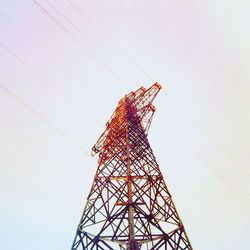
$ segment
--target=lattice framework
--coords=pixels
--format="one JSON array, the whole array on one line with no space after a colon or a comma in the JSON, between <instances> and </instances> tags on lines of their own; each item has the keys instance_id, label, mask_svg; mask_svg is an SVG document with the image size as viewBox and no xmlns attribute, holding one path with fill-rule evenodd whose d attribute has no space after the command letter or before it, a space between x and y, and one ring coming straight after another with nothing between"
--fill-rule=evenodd
<instances>
[{"instance_id":1,"label":"lattice framework","mask_svg":"<svg viewBox=\"0 0 250 250\"><path fill-rule=\"evenodd\" d=\"M147 138L148 131L150 127L155 108L152 103L161 88L160 84L156 83L148 89L141 87L136 92L132 92L128 94L120 100L115 111L107 123L105 130L92 149L92 154L99 154L98 166L82 217L79 224L75 238L73 243L72 250L95 249L128 249L133 250L170 249L174 250L179 249L192 249L183 225L175 207Z\"/></svg>"}]
</instances>

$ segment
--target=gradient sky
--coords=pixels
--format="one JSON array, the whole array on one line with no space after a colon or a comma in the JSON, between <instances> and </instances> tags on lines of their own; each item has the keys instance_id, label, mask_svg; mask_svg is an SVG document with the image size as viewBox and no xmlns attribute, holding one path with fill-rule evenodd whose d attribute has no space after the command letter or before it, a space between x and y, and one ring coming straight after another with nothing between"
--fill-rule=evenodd
<instances>
[{"instance_id":1,"label":"gradient sky","mask_svg":"<svg viewBox=\"0 0 250 250\"><path fill-rule=\"evenodd\" d=\"M76 0L1 0L0 5L0 179L1 204L0 209L0 248L6 250L69 250L97 167L97 159L89 156L90 150L104 129L105 124L123 95L142 86L148 87L158 80L164 88L155 101L157 109L149 135L149 140L190 239L195 250L221 250L250 249L250 189L249 185L250 163L250 29L250 2L246 0L173 1L123 0L92 1Z\"/></svg>"}]
</instances>

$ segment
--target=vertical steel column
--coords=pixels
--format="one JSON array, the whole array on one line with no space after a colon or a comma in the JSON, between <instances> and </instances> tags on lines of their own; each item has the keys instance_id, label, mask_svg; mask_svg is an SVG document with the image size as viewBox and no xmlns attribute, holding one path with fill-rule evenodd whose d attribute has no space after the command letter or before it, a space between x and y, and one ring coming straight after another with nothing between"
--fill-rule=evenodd
<instances>
[{"instance_id":1,"label":"vertical steel column","mask_svg":"<svg viewBox=\"0 0 250 250\"><path fill-rule=\"evenodd\" d=\"M127 178L128 198L128 207L129 205L128 212L129 234L129 238L128 247L127 245L128 250L137 250L135 238L134 223L133 201L132 196L133 196L132 189L132 179L131 172L130 153L129 137L128 118L128 112L129 106L127 105L127 101L125 96L125 102L126 122L126 141L127 165Z\"/></svg>"}]
</instances>

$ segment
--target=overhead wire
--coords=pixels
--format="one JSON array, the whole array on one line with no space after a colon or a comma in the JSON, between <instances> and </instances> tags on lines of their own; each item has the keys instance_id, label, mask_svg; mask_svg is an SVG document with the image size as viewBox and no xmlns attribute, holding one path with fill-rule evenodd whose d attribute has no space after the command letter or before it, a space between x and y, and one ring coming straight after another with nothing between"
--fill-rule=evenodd
<instances>
[{"instance_id":1,"label":"overhead wire","mask_svg":"<svg viewBox=\"0 0 250 250\"><path fill-rule=\"evenodd\" d=\"M76 107L82 111L86 112L86 110L85 110L68 95L62 91L57 87L53 84L46 78L37 71L36 70L36 69L29 64L22 58L4 44L2 43L0 43L0 47L1 46L7 50L8 52L14 56L20 61L32 70L32 72L37 74L40 78L52 87L61 95L69 101L72 105ZM44 11L59 25L67 32L68 30L63 26L52 16L41 6L36 2L38 1L32 1L39 5L40 8ZM11 19L4 13L2 11L2 13L8 20L16 25L21 31L27 35L27 33L16 23ZM101 126L100 122L98 121L93 117L92 117L96 122L97 124ZM43 49L40 44L38 44L36 45ZM52 6L54 6L50 4L49 1L46 1ZM72 21L71 23L70 21L71 25L73 25ZM63 14L59 12L61 15Z\"/></svg>"},{"instance_id":2,"label":"overhead wire","mask_svg":"<svg viewBox=\"0 0 250 250\"><path fill-rule=\"evenodd\" d=\"M52 9L60 16L70 24L82 37L84 37L85 40L89 41L92 46L98 51L100 51L100 50L86 34L85 34L63 13L53 4L48 0L46 0L46 2L50 7ZM115 63L110 56L106 53L105 54L105 50L101 50L101 53L105 55L105 58L109 60L115 67L117 67L121 68L120 65L120 64Z\"/></svg>"},{"instance_id":3,"label":"overhead wire","mask_svg":"<svg viewBox=\"0 0 250 250\"><path fill-rule=\"evenodd\" d=\"M115 48L119 50L124 57L125 57L137 67L150 81L155 82L155 79L144 70L129 54L125 53L123 49L106 34L103 30L99 28L99 26L94 23L83 11L79 8L70 0L66 1L80 14L80 16L86 20L87 20L88 23L95 27L95 29L105 37L107 41L109 41Z\"/></svg>"},{"instance_id":4,"label":"overhead wire","mask_svg":"<svg viewBox=\"0 0 250 250\"><path fill-rule=\"evenodd\" d=\"M4 91L9 95L16 99L19 103L38 117L50 127L57 131L60 134L64 137L68 139L71 143L83 149L84 153L88 156L91 157L91 156L86 149L78 143L69 135L61 129L56 126L49 120L44 116L37 112L18 96L12 92L7 88L4 85L0 84L0 88ZM16 59L27 67L35 74L44 82L54 89L58 93L66 99L69 103L83 112L87 111L84 109L69 96L67 95L57 87L41 74L34 68L7 46L4 43L0 42L0 46L4 49L10 54L16 58ZM95 119L95 117L94 117L89 116L97 123L101 126L100 122Z\"/></svg>"},{"instance_id":5,"label":"overhead wire","mask_svg":"<svg viewBox=\"0 0 250 250\"><path fill-rule=\"evenodd\" d=\"M36 111L33 107L32 107L20 97L10 90L5 86L1 83L0 84L0 89L14 99L22 106L27 110L37 117L44 123L53 130L63 137L73 145L82 151L83 151L86 156L90 157L90 152L89 154L87 149L80 144L72 137L68 134L62 129L58 127L52 122L44 116Z\"/></svg>"},{"instance_id":6,"label":"overhead wire","mask_svg":"<svg viewBox=\"0 0 250 250\"><path fill-rule=\"evenodd\" d=\"M84 18L91 24L101 33L105 36L105 38L109 40L117 49L121 50L122 53L126 55L128 55L122 51L112 40L113 39L111 39L93 22L88 18L86 14L75 5L72 1L68 0L68 1L73 8ZM213 161L216 165L218 165L222 168L223 168L222 164L221 164L217 161L208 153L207 154L209 159ZM229 179L231 179L234 183L238 184L238 183L233 176L232 176L228 173L225 174L228 175ZM130 60L137 66L138 66L134 60ZM154 79L147 74L150 79L152 80ZM143 69L139 68L145 73L146 73ZM126 58L131 59L129 56ZM165 90L162 91L166 94ZM184 113L186 112L184 111L183 111ZM203 132L204 134L204 131Z\"/></svg>"},{"instance_id":7,"label":"overhead wire","mask_svg":"<svg viewBox=\"0 0 250 250\"><path fill-rule=\"evenodd\" d=\"M80 111L85 112L87 111L82 107L82 106L75 102L72 98L62 91L55 85L53 84L45 77L39 72L30 64L27 63L24 59L19 56L12 50L7 46L4 43L0 42L0 46L10 53L13 56L26 66L34 73L39 76L39 78L54 89L58 93L64 97L69 102L75 107L79 109ZM95 117L92 117L93 120L100 126L102 126L99 121L97 121ZM13 22L14 24L13 20L12 20L2 13L8 20ZM17 25L22 32L24 32L22 28L18 25ZM62 131L60 131L64 136L67 134ZM57 22L58 21L51 16L51 18ZM85 148L85 153L87 152ZM47 122L49 125L48 119ZM40 44L37 45L40 47L42 47L38 45ZM61 24L59 23L58 23L59 25ZM64 29L65 31L67 30L65 29ZM73 139L70 140L73 141Z\"/></svg>"},{"instance_id":8,"label":"overhead wire","mask_svg":"<svg viewBox=\"0 0 250 250\"><path fill-rule=\"evenodd\" d=\"M151 78L151 80L152 80L152 79ZM2 86L1 87L2 89ZM15 97L15 99L16 99L16 98ZM32 111L32 113L33 113L33 112Z\"/></svg>"},{"instance_id":9,"label":"overhead wire","mask_svg":"<svg viewBox=\"0 0 250 250\"><path fill-rule=\"evenodd\" d=\"M57 63L58 63L62 66L64 70L69 70L68 66L62 61L58 60L57 56L51 51L47 48L42 45L31 35L27 32L15 21L8 15L4 12L5 11L0 10L1 15L5 17L11 24L15 26L36 46L40 49L46 52L47 55L51 58L56 59ZM83 83L84 79L79 79L81 78L77 77L76 80L83 85Z\"/></svg>"},{"instance_id":10,"label":"overhead wire","mask_svg":"<svg viewBox=\"0 0 250 250\"><path fill-rule=\"evenodd\" d=\"M211 154L209 157L211 158ZM166 93L166 92L165 91L165 93Z\"/></svg>"},{"instance_id":11,"label":"overhead wire","mask_svg":"<svg viewBox=\"0 0 250 250\"><path fill-rule=\"evenodd\" d=\"M214 158L211 157L211 155L207 154L207 157L204 157L204 154L200 148L196 146L188 140L183 140L183 136L182 138L182 142L185 142L189 149L191 145L191 147L201 158L212 171L213 169L214 174L218 177L219 177L219 180L222 180L226 186L227 186L235 193L236 197L240 199L242 202L248 206L250 206L250 204L248 200L246 200L246 197L231 184L227 178L232 179L230 180L237 184L236 186L238 187L240 186L238 182L234 179L233 180L229 174L226 179L225 176L226 176L224 172L221 173L217 167L215 166L222 166L221 164L217 162ZM175 135L176 134L178 138L180 138L180 134L176 132L171 128L171 131L173 131ZM162 116L158 114L159 118L162 119L164 118ZM166 122L165 125L169 126Z\"/></svg>"},{"instance_id":12,"label":"overhead wire","mask_svg":"<svg viewBox=\"0 0 250 250\"><path fill-rule=\"evenodd\" d=\"M235 177L230 174L227 170L220 162L216 160L216 158L211 155L208 151L203 150L204 152L211 161L214 162L215 165L220 167L219 169L223 170L225 175L235 184L235 186L243 188L241 189L246 191L245 192L250 198L250 196L249 192L245 190L241 183L239 183ZM190 142L189 144L193 144L192 145L196 150L201 151L202 145L196 142L197 146ZM171 116L171 121L173 120L178 124L180 128L180 129L184 129L183 126L179 125L179 122L178 121L173 115L168 115L169 118ZM159 117L164 121L165 116L164 118L162 115L162 114L158 113Z\"/></svg>"},{"instance_id":13,"label":"overhead wire","mask_svg":"<svg viewBox=\"0 0 250 250\"><path fill-rule=\"evenodd\" d=\"M196 219L191 212L187 209L185 205L179 202L182 206L182 208L184 211L200 229L200 230L204 232L204 236L205 234L208 241L212 238L213 244L214 242L217 248L218 249L222 250L223 248L223 247L213 235L207 230L206 229L199 220Z\"/></svg>"},{"instance_id":14,"label":"overhead wire","mask_svg":"<svg viewBox=\"0 0 250 250\"><path fill-rule=\"evenodd\" d=\"M59 27L71 37L82 49L87 50L90 55L98 62L108 71L118 80L119 80L119 83L125 86L129 86L128 85L119 75L115 72L102 60L92 51L84 45L82 43L74 34L61 23L45 8L37 1L35 0L29 0L32 2L45 14L52 20L56 23L58 27Z\"/></svg>"},{"instance_id":15,"label":"overhead wire","mask_svg":"<svg viewBox=\"0 0 250 250\"><path fill-rule=\"evenodd\" d=\"M61 94L65 94L63 93L60 91ZM13 54L13 53L12 52L12 54ZM15 56L16 56L16 55L15 54ZM20 58L19 57L19 59L20 59ZM58 89L57 88L57 90L58 90ZM71 99L71 101L72 101L72 100Z\"/></svg>"},{"instance_id":16,"label":"overhead wire","mask_svg":"<svg viewBox=\"0 0 250 250\"><path fill-rule=\"evenodd\" d=\"M58 93L62 96L73 106L82 112L86 113L88 111L85 109L73 99L68 95L60 89L53 83L50 81L34 68L31 64L27 63L24 59L19 56L12 50L7 46L4 43L0 42L0 46L17 59L27 67L35 74L44 82L51 87ZM93 117L92 117L95 122L100 126L101 126L100 122L98 121ZM88 115L91 117L91 114Z\"/></svg>"},{"instance_id":17,"label":"overhead wire","mask_svg":"<svg viewBox=\"0 0 250 250\"><path fill-rule=\"evenodd\" d=\"M56 131L59 134L69 141L70 143L84 151L85 155L89 157L91 157L90 156L85 148L77 142L70 136L62 130L56 126L49 120L45 117L39 113L29 105L22 99L0 83L0 89L16 100L18 103L30 112L37 117L49 127ZM202 230L206 232L206 236L207 235L207 231L205 230L203 226L201 226L195 219L195 222ZM186 211L185 211L186 213L188 212ZM190 214L191 216L193 215L191 214Z\"/></svg>"},{"instance_id":18,"label":"overhead wire","mask_svg":"<svg viewBox=\"0 0 250 250\"><path fill-rule=\"evenodd\" d=\"M197 121L193 118L191 114L183 109L165 90L163 92L166 96L170 98L172 103L174 103L175 106L184 113L195 126L201 131L208 136L211 141L235 164L239 167L240 170L249 176L250 176L250 175L241 165L238 161L234 159L228 151L205 129L199 125Z\"/></svg>"},{"instance_id":19,"label":"overhead wire","mask_svg":"<svg viewBox=\"0 0 250 250\"><path fill-rule=\"evenodd\" d=\"M198 123L192 116L192 115L185 110L178 104L174 101L172 97L164 90L163 91L169 98L170 96L170 101L183 113L186 115L193 124L194 125L207 136L208 136L213 143L224 152L225 155L240 168L240 170L249 176L249 174L239 162L232 157L230 153L205 129L201 127ZM155 81L148 73L135 62L135 60L122 50L101 28L94 22L79 8L70 0L68 0L68 3L86 20L100 33L111 43L131 62L142 72L146 75L145 76L152 81Z\"/></svg>"},{"instance_id":20,"label":"overhead wire","mask_svg":"<svg viewBox=\"0 0 250 250\"><path fill-rule=\"evenodd\" d=\"M217 176L218 176L223 180L225 184L231 188L235 193L241 197L241 201L242 201L248 206L250 205L249 201L250 195L248 191L243 187L241 183L236 180L225 168L222 164L215 159L210 153L204 150L201 150L202 146L203 145L198 144L196 145L188 140L188 144L186 141L186 144L190 146L207 162L211 169L213 169ZM179 124L178 120L173 116L171 114L171 120L175 120L175 122ZM163 121L166 124L164 121L164 118L161 113L158 112L158 115ZM226 178L225 180L224 174L232 183L234 183L235 188L232 185ZM244 191L242 194L242 192L238 191L235 187L239 187ZM217 169L225 171L221 173ZM204 156L205 153L206 155L208 159L207 160ZM168 95L164 89L163 92L167 95ZM218 169L214 166L219 166L219 168ZM245 194L246 196L247 197L243 196L243 193ZM246 197L248 198L248 200L247 201ZM176 133L178 136L180 135Z\"/></svg>"},{"instance_id":21,"label":"overhead wire","mask_svg":"<svg viewBox=\"0 0 250 250\"><path fill-rule=\"evenodd\" d=\"M0 87L2 91L6 92L9 96L13 97L16 101L32 113L45 123L51 128L55 130L59 134L65 138L72 144L83 150L84 154L87 156L92 158L92 157L86 148L78 143L77 141L63 130L55 125L48 119L46 117L39 113L26 102L21 98L2 84L0 82ZM86 110L83 110L82 107L77 104L70 98L63 92L52 84L48 83L48 81L38 72L32 67L23 59L20 57L8 47L0 41L0 46L3 48L22 63L26 66L30 68L31 71L39 76L39 77L53 88L61 95L65 98L74 106L80 108L81 111L86 112ZM94 117L91 117L92 119L96 121ZM98 123L100 126L99 122Z\"/></svg>"},{"instance_id":22,"label":"overhead wire","mask_svg":"<svg viewBox=\"0 0 250 250\"><path fill-rule=\"evenodd\" d=\"M56 131L59 134L69 141L70 143L84 151L84 152L86 155L86 156L90 157L85 148L77 142L70 136L62 130L54 125L52 122L42 115L35 110L29 105L21 98L12 92L7 88L0 83L0 89L6 93L11 97L14 99L22 106L27 110L37 117L49 127ZM195 223L204 231L205 231L207 235L207 232L201 224L197 222L196 218L195 220ZM188 214L193 217L191 213ZM188 212L184 209L186 213Z\"/></svg>"},{"instance_id":23,"label":"overhead wire","mask_svg":"<svg viewBox=\"0 0 250 250\"><path fill-rule=\"evenodd\" d=\"M153 78L149 77L151 81L152 79L153 81ZM127 55L125 53L122 54ZM69 2L71 2L70 0ZM105 33L104 32L104 34L105 34ZM112 41L112 40L111 39L111 41ZM113 42L113 44L114 44L114 43ZM185 111L184 110L184 112L185 112ZM203 130L203 132L204 132L204 131Z\"/></svg>"}]
</instances>

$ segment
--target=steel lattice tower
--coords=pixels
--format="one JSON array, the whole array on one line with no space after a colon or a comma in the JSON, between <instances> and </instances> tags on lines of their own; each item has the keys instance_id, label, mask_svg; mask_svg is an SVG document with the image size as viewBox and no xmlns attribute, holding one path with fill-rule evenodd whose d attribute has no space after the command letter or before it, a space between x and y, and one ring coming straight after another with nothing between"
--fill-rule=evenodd
<instances>
[{"instance_id":1,"label":"steel lattice tower","mask_svg":"<svg viewBox=\"0 0 250 250\"><path fill-rule=\"evenodd\" d=\"M166 185L147 138L147 134L156 108L151 104L161 88L160 84L156 83L148 89L141 87L136 92L132 92L126 95L119 102L115 111L106 125L106 129L92 149L93 154L99 153L98 166L82 217L79 224L75 238L73 243L72 250L95 249L125 249L135 250L164 249L171 250L182 249L192 249L191 245Z\"/></svg>"}]
</instances>

